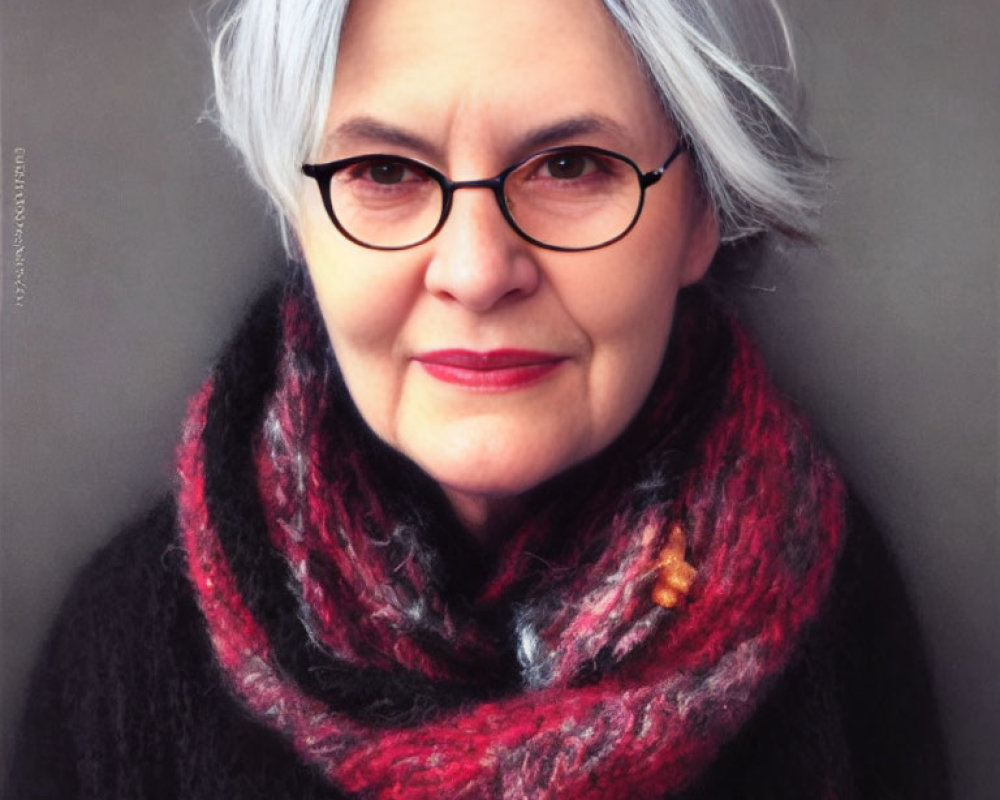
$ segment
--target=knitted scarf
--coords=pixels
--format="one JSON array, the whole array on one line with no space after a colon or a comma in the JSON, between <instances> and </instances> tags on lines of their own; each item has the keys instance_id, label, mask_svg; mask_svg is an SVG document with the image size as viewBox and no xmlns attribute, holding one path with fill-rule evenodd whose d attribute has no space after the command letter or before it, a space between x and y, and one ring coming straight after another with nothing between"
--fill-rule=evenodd
<instances>
[{"instance_id":1,"label":"knitted scarf","mask_svg":"<svg viewBox=\"0 0 1000 800\"><path fill-rule=\"evenodd\" d=\"M743 726L791 659L827 593L843 534L843 487L836 470L771 383L744 331L700 289L682 292L662 374L634 423L606 452L532 493L532 512L492 554L476 548L458 526L436 486L408 461L377 441L355 411L339 375L308 283L300 278L280 298L257 309L190 406L179 451L179 525L190 573L217 660L236 698L346 794L370 798L661 798L688 785ZM679 602L659 604L664 554L682 532L695 580L673 584Z\"/></svg>"}]
</instances>

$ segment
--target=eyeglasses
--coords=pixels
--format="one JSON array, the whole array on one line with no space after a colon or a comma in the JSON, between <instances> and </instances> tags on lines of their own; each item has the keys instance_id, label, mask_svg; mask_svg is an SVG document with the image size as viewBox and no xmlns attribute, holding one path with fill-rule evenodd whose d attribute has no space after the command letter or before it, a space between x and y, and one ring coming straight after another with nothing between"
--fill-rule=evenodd
<instances>
[{"instance_id":1,"label":"eyeglasses","mask_svg":"<svg viewBox=\"0 0 1000 800\"><path fill-rule=\"evenodd\" d=\"M566 146L544 149L508 167L492 178L454 182L435 169L414 159L392 155L363 155L321 164L303 164L302 172L317 181L326 211L336 228L349 240L368 249L400 250L420 245L435 236L446 222L457 188L491 188L504 218L521 237L540 247L561 251L582 251L604 247L622 238L633 228L642 211L646 189L658 182L671 163L685 150L681 139L663 164L654 171L643 173L632 160L618 153L590 146Z\"/></svg>"}]
</instances>

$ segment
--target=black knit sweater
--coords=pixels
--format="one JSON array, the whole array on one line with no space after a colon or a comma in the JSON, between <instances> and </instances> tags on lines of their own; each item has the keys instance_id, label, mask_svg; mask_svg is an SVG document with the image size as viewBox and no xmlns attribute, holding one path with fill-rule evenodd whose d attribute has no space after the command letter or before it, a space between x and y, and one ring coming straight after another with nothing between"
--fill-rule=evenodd
<instances>
[{"instance_id":1,"label":"black knit sweater","mask_svg":"<svg viewBox=\"0 0 1000 800\"><path fill-rule=\"evenodd\" d=\"M6 797L111 800L173 798L300 800L343 797L299 759L282 737L253 721L228 691L217 668L175 538L173 502L167 500L101 550L79 577L59 616L34 673L26 712L17 740ZM813 627L797 659L774 686L753 720L684 796L684 800L784 798L802 800L821 797L814 778L825 755L846 741L852 760L846 780L862 798L944 798L948 796L942 746L926 668L915 627L898 575L864 515L854 508L848 540L824 614Z\"/></svg>"}]
</instances>

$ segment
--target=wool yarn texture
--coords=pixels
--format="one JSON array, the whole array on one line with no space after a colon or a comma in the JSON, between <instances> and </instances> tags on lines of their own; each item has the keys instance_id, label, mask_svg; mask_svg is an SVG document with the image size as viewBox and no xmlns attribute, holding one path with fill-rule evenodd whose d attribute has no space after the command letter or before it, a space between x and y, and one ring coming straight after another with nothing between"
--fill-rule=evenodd
<instances>
[{"instance_id":1,"label":"wool yarn texture","mask_svg":"<svg viewBox=\"0 0 1000 800\"><path fill-rule=\"evenodd\" d=\"M188 568L216 657L234 696L263 724L279 732L342 793L377 800L396 798L661 798L690 784L745 724L791 660L827 595L844 534L844 486L835 469L800 417L774 388L747 333L701 288L682 291L665 363L648 401L625 433L604 453L531 493L532 514L490 555L467 543L436 486L404 458L378 441L360 418L343 385L307 279L300 274L289 283L274 319L280 344L266 365L250 357L265 332L244 331L190 404L179 450L179 528ZM696 575L686 595L671 609L654 603L658 558L679 525Z\"/></svg>"}]
</instances>

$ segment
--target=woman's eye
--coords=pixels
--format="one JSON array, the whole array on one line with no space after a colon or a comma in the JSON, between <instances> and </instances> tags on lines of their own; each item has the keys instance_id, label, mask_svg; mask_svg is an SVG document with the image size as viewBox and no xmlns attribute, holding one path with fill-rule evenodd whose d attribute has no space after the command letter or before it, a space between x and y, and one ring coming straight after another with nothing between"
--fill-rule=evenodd
<instances>
[{"instance_id":1,"label":"woman's eye","mask_svg":"<svg viewBox=\"0 0 1000 800\"><path fill-rule=\"evenodd\" d=\"M580 153L557 153L545 159L542 167L546 177L564 180L574 179L582 177L595 169L594 159L590 156Z\"/></svg>"},{"instance_id":2,"label":"woman's eye","mask_svg":"<svg viewBox=\"0 0 1000 800\"><path fill-rule=\"evenodd\" d=\"M426 174L414 165L404 161L378 160L357 162L346 171L345 177L352 182L359 182L375 184L383 186L393 186L426 180Z\"/></svg>"},{"instance_id":3,"label":"woman's eye","mask_svg":"<svg viewBox=\"0 0 1000 800\"><path fill-rule=\"evenodd\" d=\"M407 168L401 162L385 162L373 165L368 168L368 174L371 180L377 183L384 184L396 184L401 182L406 179Z\"/></svg>"}]
</instances>

